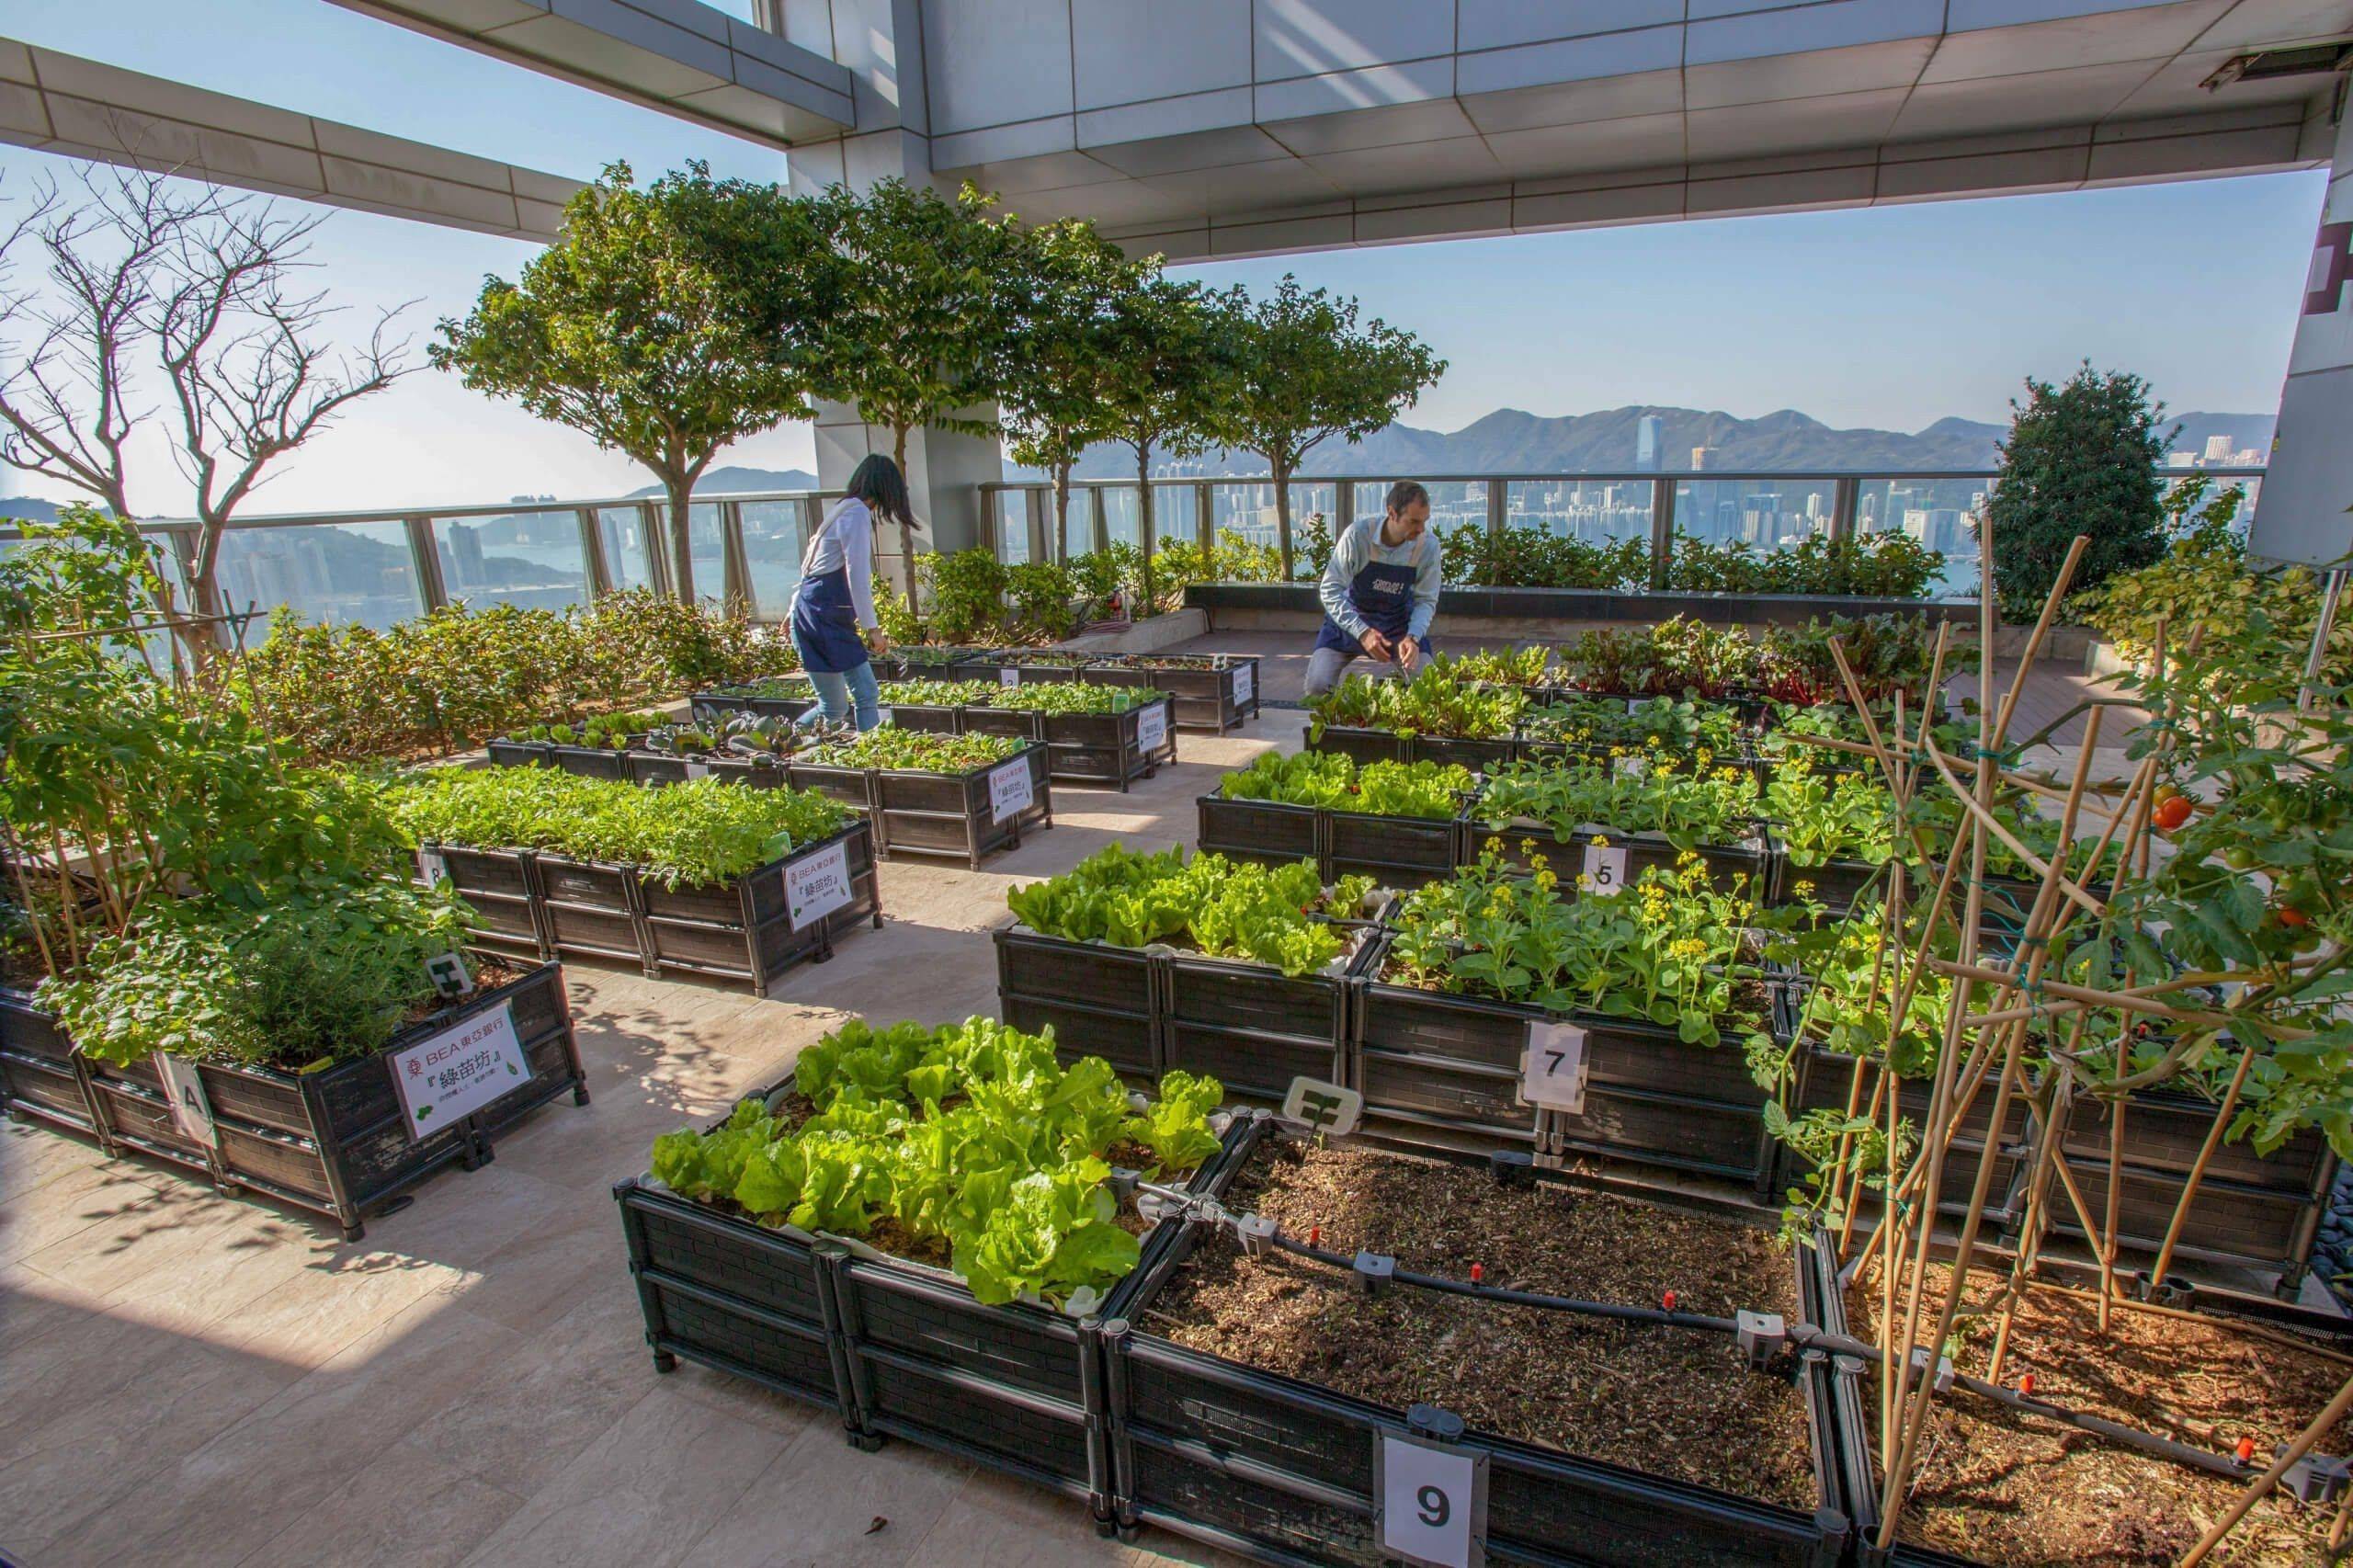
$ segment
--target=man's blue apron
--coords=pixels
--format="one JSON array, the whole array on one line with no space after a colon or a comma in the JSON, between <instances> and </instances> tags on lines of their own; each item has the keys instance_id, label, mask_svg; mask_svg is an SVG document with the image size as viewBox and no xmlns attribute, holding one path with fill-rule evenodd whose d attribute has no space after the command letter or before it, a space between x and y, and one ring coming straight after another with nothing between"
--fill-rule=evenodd
<instances>
[{"instance_id":1,"label":"man's blue apron","mask_svg":"<svg viewBox=\"0 0 2353 1568\"><path fill-rule=\"evenodd\" d=\"M870 662L870 653L859 634L855 603L851 596L847 565L813 576L805 571L824 535L822 529L804 558L804 574L794 597L791 627L808 669L817 673L844 674ZM838 512L824 525L829 530L839 517Z\"/></svg>"},{"instance_id":2,"label":"man's blue apron","mask_svg":"<svg viewBox=\"0 0 2353 1568\"><path fill-rule=\"evenodd\" d=\"M1391 563L1370 561L1353 578L1347 594L1351 603L1369 626L1396 642L1407 635L1414 608L1414 592L1421 552L1428 544L1427 533L1417 538L1413 558L1407 562ZM1313 647L1363 654L1362 642L1347 633L1326 615ZM1370 519L1360 526L1377 529L1381 524ZM1430 644L1421 644L1427 653Z\"/></svg>"}]
</instances>

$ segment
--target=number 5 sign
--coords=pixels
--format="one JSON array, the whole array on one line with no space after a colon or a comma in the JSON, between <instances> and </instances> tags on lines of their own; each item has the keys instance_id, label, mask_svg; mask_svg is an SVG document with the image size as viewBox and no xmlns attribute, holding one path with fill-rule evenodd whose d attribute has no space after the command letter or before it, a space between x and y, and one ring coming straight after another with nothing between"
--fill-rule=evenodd
<instances>
[{"instance_id":1,"label":"number 5 sign","mask_svg":"<svg viewBox=\"0 0 2353 1568\"><path fill-rule=\"evenodd\" d=\"M1375 1488L1380 1544L1382 1551L1424 1568L1483 1568L1488 1460L1484 1453L1386 1431L1377 1439Z\"/></svg>"}]
</instances>

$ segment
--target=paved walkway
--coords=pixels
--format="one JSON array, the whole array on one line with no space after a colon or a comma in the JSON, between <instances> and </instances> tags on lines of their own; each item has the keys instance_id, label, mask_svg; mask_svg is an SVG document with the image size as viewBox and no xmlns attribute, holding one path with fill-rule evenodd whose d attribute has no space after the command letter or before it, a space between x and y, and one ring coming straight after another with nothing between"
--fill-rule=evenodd
<instances>
[{"instance_id":1,"label":"paved walkway","mask_svg":"<svg viewBox=\"0 0 2353 1568\"><path fill-rule=\"evenodd\" d=\"M558 1100L502 1138L492 1165L429 1178L406 1210L369 1222L361 1244L341 1244L328 1229L31 1127L0 1126L0 1554L26 1568L97 1564L615 1568L934 1563L972 1568L1225 1561L1164 1531L1131 1547L1096 1538L1079 1506L909 1444L858 1454L830 1415L690 1365L657 1377L645 1346L610 1185L644 1168L654 1135L720 1116L738 1095L782 1077L801 1046L853 1014L942 1021L995 1010L993 926L1008 884L1061 871L1113 839L1155 850L1194 839L1194 797L1271 744L1297 745L1300 714L1272 711L1250 730L1219 739L1182 734L1181 763L1131 792L1056 791L1056 826L982 869L892 862L881 869L887 927L852 936L831 963L793 971L778 999L567 966L594 1104Z\"/></svg>"}]
</instances>

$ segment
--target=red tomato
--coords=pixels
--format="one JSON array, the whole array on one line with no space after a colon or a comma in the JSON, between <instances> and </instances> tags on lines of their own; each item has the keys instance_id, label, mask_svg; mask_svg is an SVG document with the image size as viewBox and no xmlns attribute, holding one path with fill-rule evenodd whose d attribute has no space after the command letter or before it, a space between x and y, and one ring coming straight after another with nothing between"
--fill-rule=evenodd
<instances>
[{"instance_id":1,"label":"red tomato","mask_svg":"<svg viewBox=\"0 0 2353 1568\"><path fill-rule=\"evenodd\" d=\"M2302 912L2295 909L2283 907L2278 912L2281 926L2292 928L2303 928L2310 925L2310 917Z\"/></svg>"},{"instance_id":2,"label":"red tomato","mask_svg":"<svg viewBox=\"0 0 2353 1568\"><path fill-rule=\"evenodd\" d=\"M2154 822L2160 832L2172 833L2186 824L2193 813L2190 800L2184 796L2177 795L2159 803L2154 813Z\"/></svg>"}]
</instances>

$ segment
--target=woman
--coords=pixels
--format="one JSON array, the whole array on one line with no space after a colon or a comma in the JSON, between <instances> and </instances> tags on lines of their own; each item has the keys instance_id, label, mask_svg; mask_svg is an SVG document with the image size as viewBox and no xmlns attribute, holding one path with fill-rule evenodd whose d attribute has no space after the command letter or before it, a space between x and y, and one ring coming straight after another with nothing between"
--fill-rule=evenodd
<instances>
[{"instance_id":1,"label":"woman","mask_svg":"<svg viewBox=\"0 0 2353 1568\"><path fill-rule=\"evenodd\" d=\"M838 723L854 710L858 731L870 731L880 723L877 680L869 652L888 652L889 641L880 629L872 600L872 531L879 519L913 523L904 479L892 458L877 454L867 457L851 474L845 496L829 512L805 551L790 623L792 640L820 705L800 722Z\"/></svg>"}]
</instances>

